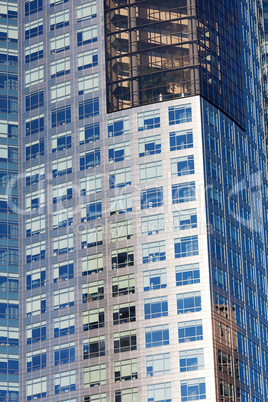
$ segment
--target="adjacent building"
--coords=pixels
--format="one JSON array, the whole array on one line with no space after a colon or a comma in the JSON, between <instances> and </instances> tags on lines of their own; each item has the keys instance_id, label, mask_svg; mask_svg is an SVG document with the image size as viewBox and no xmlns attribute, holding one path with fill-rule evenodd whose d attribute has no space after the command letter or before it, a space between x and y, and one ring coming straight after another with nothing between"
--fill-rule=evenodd
<instances>
[{"instance_id":1,"label":"adjacent building","mask_svg":"<svg viewBox=\"0 0 268 402\"><path fill-rule=\"evenodd\" d=\"M261 402L268 399L267 294L267 215L265 163L266 159L261 46L264 40L262 5L259 1L148 0L62 1L27 0L19 4L20 107L19 112L20 194L20 401L37 399L54 402L160 402L204 400L210 401Z\"/></svg>"},{"instance_id":2,"label":"adjacent building","mask_svg":"<svg viewBox=\"0 0 268 402\"><path fill-rule=\"evenodd\" d=\"M7 401L18 402L19 380L19 348L18 281L18 217L17 213L18 197L17 179L18 167L18 43L18 31L17 22L18 12L17 1L0 1L0 8L0 376L0 401Z\"/></svg>"}]
</instances>

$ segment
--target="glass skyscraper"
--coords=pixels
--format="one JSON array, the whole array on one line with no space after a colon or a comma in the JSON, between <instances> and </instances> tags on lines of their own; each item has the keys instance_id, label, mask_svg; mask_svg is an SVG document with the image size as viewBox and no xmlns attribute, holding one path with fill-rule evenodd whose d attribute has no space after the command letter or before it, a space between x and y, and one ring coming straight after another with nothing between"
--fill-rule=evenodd
<instances>
[{"instance_id":1,"label":"glass skyscraper","mask_svg":"<svg viewBox=\"0 0 268 402\"><path fill-rule=\"evenodd\" d=\"M262 402L268 400L267 294L268 221L266 194L266 146L263 91L264 32L262 3L251 0L107 0L103 1L25 0L19 3L19 78L20 271L20 401L38 400L55 402L182 402L200 400L230 402Z\"/></svg>"},{"instance_id":2,"label":"glass skyscraper","mask_svg":"<svg viewBox=\"0 0 268 402\"><path fill-rule=\"evenodd\" d=\"M17 1L0 1L0 8L0 402L19 402L19 348L18 281L18 218L17 211L18 191L17 184L18 162L18 47L18 29L17 24L18 10Z\"/></svg>"}]
</instances>

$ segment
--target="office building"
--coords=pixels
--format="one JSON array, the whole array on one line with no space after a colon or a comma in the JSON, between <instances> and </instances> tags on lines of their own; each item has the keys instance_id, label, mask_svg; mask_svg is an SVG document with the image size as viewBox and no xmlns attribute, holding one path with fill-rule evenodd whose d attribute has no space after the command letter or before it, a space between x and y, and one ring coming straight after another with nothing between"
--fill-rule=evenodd
<instances>
[{"instance_id":1,"label":"office building","mask_svg":"<svg viewBox=\"0 0 268 402\"><path fill-rule=\"evenodd\" d=\"M263 103L262 65L264 58L261 45L264 39L262 3L251 0L167 0L61 1L28 0L20 3L19 15L20 99L19 119L20 135L20 279L20 400L79 402L159 402L205 400L209 401L260 402L268 400L267 295L267 229L265 160L266 156Z\"/></svg>"},{"instance_id":2,"label":"office building","mask_svg":"<svg viewBox=\"0 0 268 402\"><path fill-rule=\"evenodd\" d=\"M18 52L17 1L0 1L0 8L0 377L0 402L10 401L18 402L19 382L19 347L18 282L18 221L17 210L18 194L17 183L18 161Z\"/></svg>"}]
</instances>

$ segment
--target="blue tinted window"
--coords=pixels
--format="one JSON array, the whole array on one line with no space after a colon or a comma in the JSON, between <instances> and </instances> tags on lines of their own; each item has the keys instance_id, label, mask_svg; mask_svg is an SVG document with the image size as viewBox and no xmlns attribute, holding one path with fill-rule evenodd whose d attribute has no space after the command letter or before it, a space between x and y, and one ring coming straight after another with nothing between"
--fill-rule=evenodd
<instances>
[{"instance_id":1,"label":"blue tinted window","mask_svg":"<svg viewBox=\"0 0 268 402\"><path fill-rule=\"evenodd\" d=\"M194 156L192 155L187 155L189 156L185 156L171 159L171 177L181 176L195 173L194 164Z\"/></svg>"},{"instance_id":2,"label":"blue tinted window","mask_svg":"<svg viewBox=\"0 0 268 402\"><path fill-rule=\"evenodd\" d=\"M13 114L17 116L18 112L18 97L9 95L0 95L0 112L3 113Z\"/></svg>"},{"instance_id":3,"label":"blue tinted window","mask_svg":"<svg viewBox=\"0 0 268 402\"><path fill-rule=\"evenodd\" d=\"M174 230L186 230L197 227L197 213L196 209L186 209L188 210L174 211L173 214L173 222Z\"/></svg>"},{"instance_id":4,"label":"blue tinted window","mask_svg":"<svg viewBox=\"0 0 268 402\"><path fill-rule=\"evenodd\" d=\"M37 24L36 22L32 28L30 26L29 28L25 30L25 40L35 37L39 35L43 34L43 23L42 23L38 21Z\"/></svg>"},{"instance_id":5,"label":"blue tinted window","mask_svg":"<svg viewBox=\"0 0 268 402\"><path fill-rule=\"evenodd\" d=\"M99 199L99 201L92 202L86 205L82 208L81 217L81 222L93 220L97 219L102 217L102 203Z\"/></svg>"},{"instance_id":6,"label":"blue tinted window","mask_svg":"<svg viewBox=\"0 0 268 402\"><path fill-rule=\"evenodd\" d=\"M41 90L26 95L26 111L28 111L44 106L44 92L45 91Z\"/></svg>"},{"instance_id":7,"label":"blue tinted window","mask_svg":"<svg viewBox=\"0 0 268 402\"><path fill-rule=\"evenodd\" d=\"M67 106L52 110L52 127L55 127L67 124L71 122L71 106L69 105Z\"/></svg>"},{"instance_id":8,"label":"blue tinted window","mask_svg":"<svg viewBox=\"0 0 268 402\"><path fill-rule=\"evenodd\" d=\"M147 263L165 260L166 258L165 245L165 241L158 241L160 242L155 242L144 244L142 246L142 259L144 264Z\"/></svg>"},{"instance_id":9,"label":"blue tinted window","mask_svg":"<svg viewBox=\"0 0 268 402\"><path fill-rule=\"evenodd\" d=\"M42 116L26 121L26 136L31 134L35 134L39 132L44 131L44 117L42 114Z\"/></svg>"},{"instance_id":10,"label":"blue tinted window","mask_svg":"<svg viewBox=\"0 0 268 402\"><path fill-rule=\"evenodd\" d=\"M118 136L129 133L129 118L130 117L126 116L125 117L108 120L108 137L113 137Z\"/></svg>"},{"instance_id":11,"label":"blue tinted window","mask_svg":"<svg viewBox=\"0 0 268 402\"><path fill-rule=\"evenodd\" d=\"M92 98L94 99L90 99L80 102L79 103L79 120L86 118L91 117L98 115L99 115L99 98Z\"/></svg>"},{"instance_id":12,"label":"blue tinted window","mask_svg":"<svg viewBox=\"0 0 268 402\"><path fill-rule=\"evenodd\" d=\"M147 402L172 402L171 393L171 383L162 383L160 384L147 385Z\"/></svg>"},{"instance_id":13,"label":"blue tinted window","mask_svg":"<svg viewBox=\"0 0 268 402\"><path fill-rule=\"evenodd\" d=\"M178 323L178 339L179 343L190 342L194 341L203 340L203 333L202 320L193 320L195 321L190 321L182 322Z\"/></svg>"},{"instance_id":14,"label":"blue tinted window","mask_svg":"<svg viewBox=\"0 0 268 402\"><path fill-rule=\"evenodd\" d=\"M152 136L139 139L139 157L142 157L146 155L151 155L161 153L161 136L159 135L155 135L157 136Z\"/></svg>"},{"instance_id":15,"label":"blue tinted window","mask_svg":"<svg viewBox=\"0 0 268 402\"><path fill-rule=\"evenodd\" d=\"M205 378L200 378L198 379L192 379L184 381L181 381L181 401L184 402L195 400L199 400L206 399L206 389Z\"/></svg>"},{"instance_id":16,"label":"blue tinted window","mask_svg":"<svg viewBox=\"0 0 268 402\"><path fill-rule=\"evenodd\" d=\"M200 283L200 276L199 265L200 264L196 263L194 264L190 264L178 266L176 268L176 286L182 286L196 283Z\"/></svg>"},{"instance_id":17,"label":"blue tinted window","mask_svg":"<svg viewBox=\"0 0 268 402\"><path fill-rule=\"evenodd\" d=\"M30 271L27 275L27 290L40 287L40 286L44 286L46 281L46 271L43 267L43 269L37 269L33 271Z\"/></svg>"},{"instance_id":18,"label":"blue tinted window","mask_svg":"<svg viewBox=\"0 0 268 402\"><path fill-rule=\"evenodd\" d=\"M147 377L162 375L171 373L170 372L170 353L167 353L163 354L159 354L148 356L146 356L146 367Z\"/></svg>"},{"instance_id":19,"label":"blue tinted window","mask_svg":"<svg viewBox=\"0 0 268 402\"><path fill-rule=\"evenodd\" d=\"M187 236L189 237L184 237L179 239L175 239L174 243L175 257L176 258L181 258L189 256L197 255L199 254L198 245L198 236Z\"/></svg>"},{"instance_id":20,"label":"blue tinted window","mask_svg":"<svg viewBox=\"0 0 268 402\"><path fill-rule=\"evenodd\" d=\"M179 352L180 368L180 372L192 371L197 370L204 369L204 353L203 349L195 349L191 350L181 351Z\"/></svg>"},{"instance_id":21,"label":"blue tinted window","mask_svg":"<svg viewBox=\"0 0 268 402\"><path fill-rule=\"evenodd\" d=\"M199 291L195 292L191 292L177 295L177 313L180 314L185 314L185 313L201 311L201 293L202 292Z\"/></svg>"},{"instance_id":22,"label":"blue tinted window","mask_svg":"<svg viewBox=\"0 0 268 402\"><path fill-rule=\"evenodd\" d=\"M29 357L27 353L27 372L36 371L34 370L39 370L46 367L46 352L40 351L37 352L39 353L34 353L33 351Z\"/></svg>"},{"instance_id":23,"label":"blue tinted window","mask_svg":"<svg viewBox=\"0 0 268 402\"><path fill-rule=\"evenodd\" d=\"M98 41L97 40L97 25L95 25L88 27L84 28L81 30L77 31L77 46L79 46L94 42Z\"/></svg>"},{"instance_id":24,"label":"blue tinted window","mask_svg":"<svg viewBox=\"0 0 268 402\"><path fill-rule=\"evenodd\" d=\"M164 188L161 187L157 188L153 188L141 191L140 195L141 205L141 209L144 209L156 207L163 205L163 189Z\"/></svg>"},{"instance_id":25,"label":"blue tinted window","mask_svg":"<svg viewBox=\"0 0 268 402\"><path fill-rule=\"evenodd\" d=\"M191 129L190 130L186 130L175 132L170 133L170 151L178 150L182 149L191 148L193 147L193 133Z\"/></svg>"},{"instance_id":26,"label":"blue tinted window","mask_svg":"<svg viewBox=\"0 0 268 402\"><path fill-rule=\"evenodd\" d=\"M151 129L160 127L160 110L154 110L150 111L141 113L138 113L138 131L148 130Z\"/></svg>"},{"instance_id":27,"label":"blue tinted window","mask_svg":"<svg viewBox=\"0 0 268 402\"><path fill-rule=\"evenodd\" d=\"M52 153L66 149L71 148L71 131L67 131L65 135L64 133L54 136L52 136Z\"/></svg>"},{"instance_id":28,"label":"blue tinted window","mask_svg":"<svg viewBox=\"0 0 268 402\"><path fill-rule=\"evenodd\" d=\"M79 130L80 134L80 145L85 143L94 142L100 139L100 127L99 123L94 123L80 128Z\"/></svg>"},{"instance_id":29,"label":"blue tinted window","mask_svg":"<svg viewBox=\"0 0 268 402\"><path fill-rule=\"evenodd\" d=\"M26 161L31 159L35 159L36 158L44 155L44 138L42 138L38 141L36 141L27 146L26 144Z\"/></svg>"},{"instance_id":30,"label":"blue tinted window","mask_svg":"<svg viewBox=\"0 0 268 402\"><path fill-rule=\"evenodd\" d=\"M98 166L100 165L100 148L96 148L95 150L87 152L88 153L82 154L80 156L80 170L83 170Z\"/></svg>"},{"instance_id":31,"label":"blue tinted window","mask_svg":"<svg viewBox=\"0 0 268 402\"><path fill-rule=\"evenodd\" d=\"M169 343L169 330L168 325L158 325L160 326L156 326L145 328L145 338L146 348L156 347L159 346L164 345L168 345Z\"/></svg>"},{"instance_id":32,"label":"blue tinted window","mask_svg":"<svg viewBox=\"0 0 268 402\"><path fill-rule=\"evenodd\" d=\"M67 262L65 263L55 264L54 267L54 283L58 282L62 282L64 280L73 278L74 269L74 265L73 262Z\"/></svg>"},{"instance_id":33,"label":"blue tinted window","mask_svg":"<svg viewBox=\"0 0 268 402\"><path fill-rule=\"evenodd\" d=\"M179 105L174 107L170 107L169 110L169 125L180 124L193 121L192 120L192 117L191 104L188 104L184 105Z\"/></svg>"},{"instance_id":34,"label":"blue tinted window","mask_svg":"<svg viewBox=\"0 0 268 402\"><path fill-rule=\"evenodd\" d=\"M30 344L45 340L46 340L46 323L44 322L40 322L42 323L38 323L28 326L27 327L27 344Z\"/></svg>"},{"instance_id":35,"label":"blue tinted window","mask_svg":"<svg viewBox=\"0 0 268 402\"><path fill-rule=\"evenodd\" d=\"M42 10L42 4L43 4L42 0L26 0L25 3L25 16L27 16L35 13Z\"/></svg>"},{"instance_id":36,"label":"blue tinted window","mask_svg":"<svg viewBox=\"0 0 268 402\"><path fill-rule=\"evenodd\" d=\"M168 287L167 286L167 281L166 268L161 268L163 269L158 269L149 271L145 271L143 274L144 284L144 291L154 290L164 288Z\"/></svg>"},{"instance_id":37,"label":"blue tinted window","mask_svg":"<svg viewBox=\"0 0 268 402\"><path fill-rule=\"evenodd\" d=\"M188 182L190 183L185 183L173 185L172 188L172 202L173 204L186 202L193 201L196 199L195 185L195 182Z\"/></svg>"},{"instance_id":38,"label":"blue tinted window","mask_svg":"<svg viewBox=\"0 0 268 402\"><path fill-rule=\"evenodd\" d=\"M54 337L56 338L58 337L67 335L72 334L75 332L74 315L75 314L70 314L72 315L63 316L54 319Z\"/></svg>"},{"instance_id":39,"label":"blue tinted window","mask_svg":"<svg viewBox=\"0 0 268 402\"><path fill-rule=\"evenodd\" d=\"M131 185L131 168L122 168L124 169L119 169L112 171L109 172L109 188L111 189L119 187L123 187L129 185Z\"/></svg>"},{"instance_id":40,"label":"blue tinted window","mask_svg":"<svg viewBox=\"0 0 268 402\"><path fill-rule=\"evenodd\" d=\"M75 361L75 347L74 342L70 344L61 345L57 347L55 347L54 352L54 364L55 366L63 364L70 363Z\"/></svg>"},{"instance_id":41,"label":"blue tinted window","mask_svg":"<svg viewBox=\"0 0 268 402\"><path fill-rule=\"evenodd\" d=\"M158 297L144 300L144 315L145 319L149 319L156 318L163 316L167 316L168 314L168 301L167 296L161 296L163 297Z\"/></svg>"},{"instance_id":42,"label":"blue tinted window","mask_svg":"<svg viewBox=\"0 0 268 402\"><path fill-rule=\"evenodd\" d=\"M25 63L29 63L29 62L37 60L43 58L43 45L38 45L38 44L32 48L32 46L31 45L30 50L25 53Z\"/></svg>"}]
</instances>

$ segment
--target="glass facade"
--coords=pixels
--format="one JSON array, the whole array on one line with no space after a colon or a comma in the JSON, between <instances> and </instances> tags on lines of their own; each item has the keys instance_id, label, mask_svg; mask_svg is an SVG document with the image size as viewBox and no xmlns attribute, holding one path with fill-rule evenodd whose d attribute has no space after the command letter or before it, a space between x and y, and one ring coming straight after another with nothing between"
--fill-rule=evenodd
<instances>
[{"instance_id":1,"label":"glass facade","mask_svg":"<svg viewBox=\"0 0 268 402\"><path fill-rule=\"evenodd\" d=\"M261 60L256 48L261 40L261 8L252 0L219 2L167 1L164 6L160 0L82 1L26 0L21 3L19 32L20 80L20 188L20 318L21 359L20 364L20 400L25 401L38 400L56 402L163 402L200 400L229 402L262 401L268 400L267 353L267 245L266 180L264 166L266 156L260 71ZM17 261L14 241L15 225L8 220L9 249L2 253L2 261ZM7 309L5 299L2 307L15 316L18 305L13 301ZM7 359L11 377L15 371L12 355ZM13 216L8 203L6 214ZM10 150L9 157L14 160L14 153Z\"/></svg>"},{"instance_id":2,"label":"glass facade","mask_svg":"<svg viewBox=\"0 0 268 402\"><path fill-rule=\"evenodd\" d=\"M189 96L200 95L212 103L244 127L244 100L242 86L243 80L239 0L208 1L196 0L169 0L164 3L160 0L106 0L105 5L105 28L107 83L107 103L108 113L132 107Z\"/></svg>"},{"instance_id":3,"label":"glass facade","mask_svg":"<svg viewBox=\"0 0 268 402\"><path fill-rule=\"evenodd\" d=\"M19 402L19 310L18 283L19 279L18 266L18 217L17 213L18 197L18 82L18 6L17 1L1 1L0 8L0 195L1 199L0 206L0 246L1 250L0 265L0 351L0 371L1 375L0 384L0 401L10 401Z\"/></svg>"}]
</instances>

